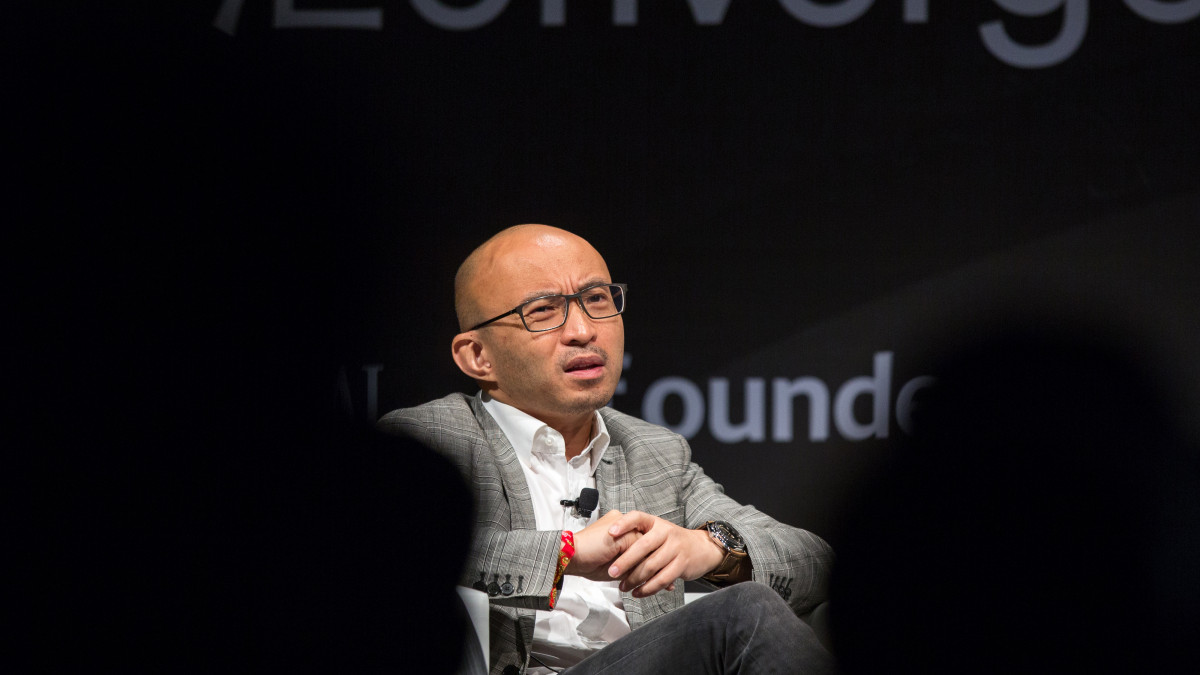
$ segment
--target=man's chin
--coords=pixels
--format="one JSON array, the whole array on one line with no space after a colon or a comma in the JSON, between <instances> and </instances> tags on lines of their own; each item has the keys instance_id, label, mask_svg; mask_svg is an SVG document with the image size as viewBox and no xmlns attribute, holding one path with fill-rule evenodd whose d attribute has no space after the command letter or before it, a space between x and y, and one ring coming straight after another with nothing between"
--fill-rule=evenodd
<instances>
[{"instance_id":1,"label":"man's chin","mask_svg":"<svg viewBox=\"0 0 1200 675\"><path fill-rule=\"evenodd\" d=\"M606 386L601 386L598 382L596 387L577 392L569 398L569 406L574 413L582 413L594 411L606 405L613 397L616 387Z\"/></svg>"}]
</instances>

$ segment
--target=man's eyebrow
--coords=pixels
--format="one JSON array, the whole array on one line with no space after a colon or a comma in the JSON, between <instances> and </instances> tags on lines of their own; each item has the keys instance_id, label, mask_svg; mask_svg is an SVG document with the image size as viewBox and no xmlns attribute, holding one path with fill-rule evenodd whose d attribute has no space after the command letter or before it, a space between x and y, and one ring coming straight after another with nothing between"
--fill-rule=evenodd
<instances>
[{"instance_id":1,"label":"man's eyebrow","mask_svg":"<svg viewBox=\"0 0 1200 675\"><path fill-rule=\"evenodd\" d=\"M558 295L562 294L557 290L539 290L526 294L519 304L523 304L543 297ZM611 283L602 278L597 277L582 282L577 286L576 293L588 288L596 286Z\"/></svg>"},{"instance_id":2,"label":"man's eyebrow","mask_svg":"<svg viewBox=\"0 0 1200 675\"><path fill-rule=\"evenodd\" d=\"M577 287L576 292L579 292L585 289L599 285L609 284L610 282L602 278L597 277L592 279L584 281Z\"/></svg>"},{"instance_id":3,"label":"man's eyebrow","mask_svg":"<svg viewBox=\"0 0 1200 675\"><path fill-rule=\"evenodd\" d=\"M527 293L519 303L522 304L544 297L551 296L560 294L557 290L539 290Z\"/></svg>"}]
</instances>

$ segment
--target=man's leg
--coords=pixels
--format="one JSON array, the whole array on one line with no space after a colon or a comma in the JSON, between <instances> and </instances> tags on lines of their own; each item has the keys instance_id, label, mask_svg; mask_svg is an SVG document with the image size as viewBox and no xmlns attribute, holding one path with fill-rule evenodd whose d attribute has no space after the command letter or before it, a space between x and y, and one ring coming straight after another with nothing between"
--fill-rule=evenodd
<instances>
[{"instance_id":1,"label":"man's leg","mask_svg":"<svg viewBox=\"0 0 1200 675\"><path fill-rule=\"evenodd\" d=\"M603 673L626 675L652 675L718 673L790 673L810 675L835 673L833 657L821 645L812 629L797 617L776 592L763 584L747 582L716 591L640 628L565 671L568 675L592 675Z\"/></svg>"}]
</instances>

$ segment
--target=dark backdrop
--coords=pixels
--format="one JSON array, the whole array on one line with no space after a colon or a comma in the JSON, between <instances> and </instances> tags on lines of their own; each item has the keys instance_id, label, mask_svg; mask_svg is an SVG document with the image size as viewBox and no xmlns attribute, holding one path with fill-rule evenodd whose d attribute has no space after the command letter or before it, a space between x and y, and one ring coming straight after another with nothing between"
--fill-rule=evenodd
<instances>
[{"instance_id":1,"label":"dark backdrop","mask_svg":"<svg viewBox=\"0 0 1200 675\"><path fill-rule=\"evenodd\" d=\"M629 283L628 364L614 407L689 431L696 458L735 497L837 541L837 514L904 421L896 405L926 358L984 321L1023 308L1057 321L1100 327L1136 345L1182 412L1200 405L1200 361L1197 357L1200 231L1200 23L1195 2L1065 2L1043 16L1019 16L998 2L455 2L214 0L183 6L84 6L16 13L7 30L15 88L12 144L21 160L13 230L42 234L37 243L8 246L22 307L58 351L34 377L53 420L102 403L107 418L204 407L208 425L289 422L285 411L318 399L361 420L473 386L451 364L452 276L463 256L497 230L522 221L552 223L586 236L606 257L615 280ZM417 9L476 8L474 28L446 29ZM1032 65L984 40L995 29L1033 49ZM782 407L775 379L809 393ZM820 26L812 7L834 13Z\"/></svg>"}]
</instances>

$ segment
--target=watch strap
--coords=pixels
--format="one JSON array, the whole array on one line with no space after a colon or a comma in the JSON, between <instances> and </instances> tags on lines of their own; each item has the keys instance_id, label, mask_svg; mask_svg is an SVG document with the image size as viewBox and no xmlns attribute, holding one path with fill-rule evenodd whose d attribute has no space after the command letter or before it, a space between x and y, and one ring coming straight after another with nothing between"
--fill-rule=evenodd
<instances>
[{"instance_id":1,"label":"watch strap","mask_svg":"<svg viewBox=\"0 0 1200 675\"><path fill-rule=\"evenodd\" d=\"M701 578L706 581L720 585L728 584L748 579L752 568L748 552L731 548L719 537L712 532L710 528L716 521L708 521L698 529L707 529L710 538L724 549L726 555L715 568Z\"/></svg>"}]
</instances>

